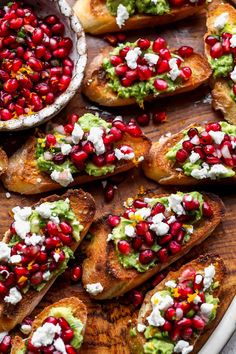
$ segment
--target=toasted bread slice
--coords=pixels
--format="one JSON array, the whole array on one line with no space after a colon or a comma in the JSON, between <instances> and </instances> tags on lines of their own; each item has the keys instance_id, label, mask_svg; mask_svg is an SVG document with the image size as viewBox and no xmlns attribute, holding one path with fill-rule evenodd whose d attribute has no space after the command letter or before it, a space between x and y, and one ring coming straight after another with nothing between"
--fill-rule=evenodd
<instances>
[{"instance_id":1,"label":"toasted bread slice","mask_svg":"<svg viewBox=\"0 0 236 354\"><path fill-rule=\"evenodd\" d=\"M202 220L195 225L194 231L189 242L183 245L181 251L174 255L169 256L168 261L164 263L159 263L145 272L141 273L134 269L125 269L120 263L115 248L114 243L107 242L107 237L111 232L111 228L108 224L105 217L100 219L93 224L89 232L94 236L86 251L87 257L83 264L83 272L82 281L84 286L91 284L102 283L103 291L94 297L100 300L109 299L123 294L136 287L144 282L155 274L161 271L175 261L190 251L190 249L204 241L214 230L221 221L224 208L221 200L216 195L210 194L203 194L205 201L209 203L215 215L210 219ZM152 195L152 197L161 197L165 195Z\"/></svg>"},{"instance_id":2,"label":"toasted bread slice","mask_svg":"<svg viewBox=\"0 0 236 354\"><path fill-rule=\"evenodd\" d=\"M0 175L4 173L5 172L6 172L8 165L8 159L6 154L0 147Z\"/></svg>"},{"instance_id":3,"label":"toasted bread slice","mask_svg":"<svg viewBox=\"0 0 236 354\"><path fill-rule=\"evenodd\" d=\"M227 78L218 78L211 80L211 84L213 88L212 93L213 100L212 104L215 110L220 110L224 114L224 118L229 122L236 125L236 103L230 96L231 90L227 82ZM225 3L217 4L217 6L210 6L209 9L207 19L207 32L204 38L211 34L216 34L216 30L214 27L214 22L217 17L226 11L229 15L229 18L227 22L235 27L236 27L236 11L234 7ZM210 52L210 47L205 42L205 53L209 60L211 59Z\"/></svg>"},{"instance_id":4,"label":"toasted bread slice","mask_svg":"<svg viewBox=\"0 0 236 354\"><path fill-rule=\"evenodd\" d=\"M74 10L76 14L79 18L85 31L94 35L102 34L108 32L116 32L121 30L124 31L135 29L145 28L175 22L184 18L191 16L200 11L205 7L205 4L198 6L194 4L189 4L176 9L172 9L169 13L161 15L146 15L144 14L134 15L129 18L121 28L117 25L115 16L112 16L106 6L105 0L77 0L74 6Z\"/></svg>"},{"instance_id":5,"label":"toasted bread slice","mask_svg":"<svg viewBox=\"0 0 236 354\"><path fill-rule=\"evenodd\" d=\"M184 136L183 132L193 127L201 127L205 124L194 124L190 125L180 132L169 137L165 138L161 138L160 141L153 143L149 154L147 158L142 165L145 175L151 179L156 181L161 184L166 185L201 185L208 184L209 182L214 184L235 183L236 181L236 176L228 178L223 178L219 180L210 180L209 178L201 179L201 180L185 175L183 172L175 170L173 161L169 160L166 155L170 148L177 144Z\"/></svg>"},{"instance_id":6,"label":"toasted bread slice","mask_svg":"<svg viewBox=\"0 0 236 354\"><path fill-rule=\"evenodd\" d=\"M36 194L48 191L50 191L62 188L62 186L56 182L52 180L48 174L40 171L37 166L35 158L36 146L36 137L30 137L28 141L9 159L9 167L6 173L1 178L6 189L23 194ZM138 158L142 156L145 158L149 151L151 144L150 140L144 136L138 137L136 138L126 134L125 133L119 144L127 144L133 148L136 156L135 160L138 161ZM111 176L128 170L134 167L136 164L132 160L120 162L118 163L114 173L105 175L100 177L88 176L90 175L84 173L75 175L74 180L70 185L71 186L78 185Z\"/></svg>"},{"instance_id":7,"label":"toasted bread slice","mask_svg":"<svg viewBox=\"0 0 236 354\"><path fill-rule=\"evenodd\" d=\"M23 296L21 301L14 306L10 304L3 301L0 302L0 331L7 331L13 328L17 324L21 322L26 316L30 314L40 301L54 282L58 276L54 276L53 278L49 280L47 285L39 292L33 289L31 289ZM53 195L46 198L40 200L35 206L39 205L45 202L51 202L59 200L64 200L69 197L71 207L81 225L84 227L80 234L80 238L79 242L73 242L70 248L75 251L85 236L93 220L95 212L95 203L91 195L81 190L69 190L62 196ZM10 239L10 233L11 232L7 231L3 239L4 243L8 243Z\"/></svg>"},{"instance_id":8,"label":"toasted bread slice","mask_svg":"<svg viewBox=\"0 0 236 354\"><path fill-rule=\"evenodd\" d=\"M37 315L34 321L32 326L32 330L30 335L29 338L31 338L36 329L41 326L44 320L48 317L51 310L52 309L54 309L58 307L65 307L71 309L74 316L76 318L80 320L84 326L83 325L82 335L84 335L87 319L87 311L86 307L82 301L75 297L71 297L69 298L65 298L45 308L42 312ZM20 337L16 336L13 340L11 351L10 353L13 354L19 354L24 348L26 351L25 341Z\"/></svg>"},{"instance_id":9,"label":"toasted bread slice","mask_svg":"<svg viewBox=\"0 0 236 354\"><path fill-rule=\"evenodd\" d=\"M146 294L145 298L140 310L137 322L143 324L145 319L150 313L152 308L151 305L151 298L153 294L163 289L167 281L177 279L184 271L190 267L195 269L196 271L200 272L204 271L204 268L212 264L214 265L216 274L215 275L214 280L220 282L220 287L216 288L212 294L215 297L221 298L222 287L222 283L224 282L226 274L226 269L224 265L223 261L219 256L211 255L207 254L196 259L184 265L177 271L172 271L153 289ZM131 344L131 352L143 354L143 346L146 342L145 338L143 334L137 332L137 336L132 338L130 342ZM200 348L198 344L199 337L194 340L190 341L189 344L194 346L193 351L190 352L194 354L199 352ZM211 322L210 324L205 328L209 328L211 326Z\"/></svg>"},{"instance_id":10,"label":"toasted bread slice","mask_svg":"<svg viewBox=\"0 0 236 354\"><path fill-rule=\"evenodd\" d=\"M108 81L106 78L106 74L102 66L104 60L114 48L107 46L97 55L87 67L82 89L83 93L92 101L104 106L123 106L135 104L136 100L132 97L128 98L119 98L116 93L112 89L108 87ZM198 53L194 53L189 57L184 59L183 66L188 66L192 69L192 74L191 78L174 91L172 92L160 94L156 97L152 96L145 98L145 101L153 101L155 98L169 96L193 90L202 84L208 81L211 74L211 69L205 57Z\"/></svg>"}]
</instances>

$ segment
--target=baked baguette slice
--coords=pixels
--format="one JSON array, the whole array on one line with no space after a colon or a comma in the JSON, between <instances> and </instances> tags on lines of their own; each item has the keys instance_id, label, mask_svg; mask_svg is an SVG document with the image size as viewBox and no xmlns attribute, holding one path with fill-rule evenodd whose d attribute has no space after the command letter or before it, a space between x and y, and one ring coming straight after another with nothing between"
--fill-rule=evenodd
<instances>
[{"instance_id":1,"label":"baked baguette slice","mask_svg":"<svg viewBox=\"0 0 236 354\"><path fill-rule=\"evenodd\" d=\"M0 175L4 173L5 172L6 172L8 164L8 159L6 154L3 149L0 148Z\"/></svg>"},{"instance_id":2,"label":"baked baguette slice","mask_svg":"<svg viewBox=\"0 0 236 354\"><path fill-rule=\"evenodd\" d=\"M66 298L62 299L57 302L52 304L53 305L48 306L41 312L36 316L32 325L32 329L29 337L25 340L18 336L14 337L10 354L20 354L22 351L27 349L26 345L28 340L32 337L33 333L41 326L46 318L50 316L50 311L61 307L65 308L70 309L74 317L82 322L83 326L81 333L82 336L84 336L87 319L87 311L86 307L82 301L75 297Z\"/></svg>"},{"instance_id":3,"label":"baked baguette slice","mask_svg":"<svg viewBox=\"0 0 236 354\"><path fill-rule=\"evenodd\" d=\"M200 257L184 265L177 271L172 271L153 289L146 294L144 301L140 309L139 314L137 321L138 324L143 325L145 322L145 320L152 310L151 299L155 293L164 289L166 283L169 281L177 280L183 272L189 269L193 269L200 273L204 273L204 268L208 267L212 264L215 268L214 282L219 282L220 286L218 287L211 293L213 297L221 299L223 283L227 274L225 266L222 259L218 256L207 254ZM144 350L143 346L147 341L142 333L137 331L137 336L130 338L131 349L131 353L138 353L143 354ZM193 350L190 352L194 354L198 353L204 343L201 341L201 332L199 337L188 339L189 345L193 345ZM207 330L212 326L212 324L216 319L211 322L206 324L206 326L203 331L203 335L206 327Z\"/></svg>"},{"instance_id":4,"label":"baked baguette slice","mask_svg":"<svg viewBox=\"0 0 236 354\"><path fill-rule=\"evenodd\" d=\"M236 176L214 180L208 178L202 179L197 179L186 175L182 172L174 168L174 162L166 157L166 153L184 137L184 131L193 128L204 127L204 124L192 124L187 127L183 130L169 137L163 138L156 142L153 142L147 159L143 162L142 167L144 172L147 177L158 182L159 183L165 185L202 185L210 183L216 184L223 183L235 183L236 179Z\"/></svg>"},{"instance_id":5,"label":"baked baguette slice","mask_svg":"<svg viewBox=\"0 0 236 354\"><path fill-rule=\"evenodd\" d=\"M52 180L48 174L40 171L37 166L35 158L36 146L37 138L33 136L17 151L9 158L9 166L7 171L1 178L6 189L23 194L36 194L59 189L63 187L60 184ZM146 158L151 145L150 141L147 137L143 136L135 138L130 136L131 135L124 134L123 139L118 143L127 144L134 149L136 160L140 157ZM136 166L136 164L130 160L126 161L118 162L117 167L114 172L98 177L88 175L84 173L75 175L74 180L69 186L74 186L111 176L128 170Z\"/></svg>"},{"instance_id":6,"label":"baked baguette slice","mask_svg":"<svg viewBox=\"0 0 236 354\"><path fill-rule=\"evenodd\" d=\"M193 15L197 13L202 10L205 6L205 4L197 6L194 4L190 4L183 6L179 8L173 8L169 13L161 15L146 15L144 14L134 15L129 18L121 28L117 25L115 16L112 16L107 8L104 0L77 0L74 6L74 10L76 14L79 18L85 31L94 35L102 34L108 32L116 32L121 30L124 31L135 29L145 28L175 22L182 19Z\"/></svg>"},{"instance_id":7,"label":"baked baguette slice","mask_svg":"<svg viewBox=\"0 0 236 354\"><path fill-rule=\"evenodd\" d=\"M212 89L213 87L212 94L213 99L212 104L214 109L219 110L224 114L224 118L229 122L236 125L236 118L235 120L236 112L236 102L230 97L231 89L229 85L228 86L227 78L217 78L216 79L212 78L211 83ZM222 14L226 12L230 15L229 16L227 23L236 27L236 11L234 7L229 4L223 3L215 5L214 4L210 5L207 17L207 32L204 37L205 39L209 35L213 34L213 35L217 33L214 27L214 23L216 18ZM205 43L205 53L209 60L211 59L210 52L210 46Z\"/></svg>"},{"instance_id":8,"label":"baked baguette slice","mask_svg":"<svg viewBox=\"0 0 236 354\"><path fill-rule=\"evenodd\" d=\"M107 46L95 57L87 67L85 73L85 77L83 82L82 91L90 100L104 106L123 106L135 104L136 100L132 97L128 98L119 98L116 93L112 89L108 87L108 79L106 78L106 74L102 66L104 59L108 57L110 52L114 50L114 47ZM175 91L167 93L160 94L155 98L175 95L181 93L193 90L208 81L211 74L211 69L205 57L198 53L194 53L189 57L184 59L182 65L190 67L192 71L192 75L189 80L183 83L181 87L177 88ZM144 101L151 101L155 99L154 95L144 98Z\"/></svg>"},{"instance_id":9,"label":"baked baguette slice","mask_svg":"<svg viewBox=\"0 0 236 354\"><path fill-rule=\"evenodd\" d=\"M170 255L167 260L162 263L156 263L154 266L143 272L139 272L134 268L128 268L123 267L118 258L114 243L106 240L112 229L109 225L106 218L104 217L94 222L90 228L90 232L93 237L86 250L87 257L83 264L83 270L82 283L88 292L88 285L100 283L100 291L98 294L90 292L91 296L99 300L103 300L113 298L122 295L141 284L157 273L161 271L186 254L195 246L203 242L214 230L221 221L224 211L223 204L219 197L213 194L203 194L204 199L210 206L213 212L213 217L210 219L202 219L194 225L194 230L192 235L190 241L182 245L180 252ZM150 197L161 197L167 195L154 195ZM166 245L161 247L167 247ZM123 215L123 213L118 214Z\"/></svg>"},{"instance_id":10,"label":"baked baguette slice","mask_svg":"<svg viewBox=\"0 0 236 354\"><path fill-rule=\"evenodd\" d=\"M40 301L57 278L55 274L47 283L41 291L37 291L32 288L25 294L22 294L22 300L15 305L7 303L2 300L0 302L0 331L8 331L15 327L15 325L21 322L26 316L30 314ZM70 247L72 251L75 251L85 236L93 220L95 212L95 202L91 195L81 190L69 190L62 196L52 195L48 197L41 199L34 207L38 206L45 202L52 202L60 200L65 200L68 198L70 202L70 206L76 216L77 219L83 227L83 229L80 233L80 241L73 241ZM8 244L11 238L10 231L7 231L2 241Z\"/></svg>"}]
</instances>

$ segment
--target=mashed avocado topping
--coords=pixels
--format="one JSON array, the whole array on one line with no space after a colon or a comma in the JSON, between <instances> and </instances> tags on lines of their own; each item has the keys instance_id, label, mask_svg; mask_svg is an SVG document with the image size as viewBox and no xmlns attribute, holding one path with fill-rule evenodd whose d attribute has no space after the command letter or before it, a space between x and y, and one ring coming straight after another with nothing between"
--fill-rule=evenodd
<instances>
[{"instance_id":1,"label":"mashed avocado topping","mask_svg":"<svg viewBox=\"0 0 236 354\"><path fill-rule=\"evenodd\" d=\"M210 63L211 63L211 66L214 72L214 76L215 78L222 77L227 78L230 72L232 72L234 66L234 62L233 55L231 54L229 55L224 55L218 59L212 59Z\"/></svg>"},{"instance_id":2,"label":"mashed avocado topping","mask_svg":"<svg viewBox=\"0 0 236 354\"><path fill-rule=\"evenodd\" d=\"M109 11L113 16L116 16L118 7L121 4L126 8L129 14L129 15L138 14L162 15L166 13L170 12L170 6L168 2L169 1L163 0L154 1L150 0L136 0L138 1L130 0L106 0L106 4Z\"/></svg>"},{"instance_id":3,"label":"mashed avocado topping","mask_svg":"<svg viewBox=\"0 0 236 354\"><path fill-rule=\"evenodd\" d=\"M233 177L235 174L236 161L233 157L236 146L236 126L223 122L217 123L209 123L205 128L199 127L190 129L183 132L183 138L176 144L169 149L166 155L167 159L171 161L177 169L177 171L183 172L186 176L191 176L197 179L201 179L208 178L212 179Z\"/></svg>"},{"instance_id":4,"label":"mashed avocado topping","mask_svg":"<svg viewBox=\"0 0 236 354\"><path fill-rule=\"evenodd\" d=\"M215 319L219 300L215 295L213 283L215 283L216 269L214 265L210 264L203 269L194 268L190 263L189 267L186 266L178 278L168 278L160 291L156 289L151 291L150 305L146 302L142 309L142 323L137 324L137 329L143 336L144 342L143 349L145 354L156 354L189 353L194 350L192 343L201 335L207 325Z\"/></svg>"},{"instance_id":5,"label":"mashed avocado topping","mask_svg":"<svg viewBox=\"0 0 236 354\"><path fill-rule=\"evenodd\" d=\"M166 261L171 254L179 252L183 245L189 241L194 230L194 225L203 218L203 205L205 202L201 193L197 192L193 192L186 194L180 192L169 196L158 198L148 198L138 199L128 198L125 206L126 210L119 220L118 224L113 228L111 233L108 237L108 241L114 242L119 261L123 267L130 269L134 268L139 272L144 272L156 265L157 263ZM188 201L194 201L195 207L188 211L185 206ZM185 215L186 222L177 222L181 215ZM176 235L174 238L170 235L172 232ZM169 247L170 252L166 249Z\"/></svg>"},{"instance_id":6,"label":"mashed avocado topping","mask_svg":"<svg viewBox=\"0 0 236 354\"><path fill-rule=\"evenodd\" d=\"M74 182L74 174L86 174L97 177L104 176L115 171L115 169L120 162L131 160L136 158L133 147L128 145L128 138L126 144L122 142L123 135L135 137L139 137L143 135L141 130L138 126L136 131L129 129L129 125L122 121L122 130L116 127L117 121L108 122L97 115L88 113L80 117L75 114L68 116L69 123L65 125L56 125L50 133L43 137L37 138L36 153L36 163L39 170L50 175L51 179L56 182L65 187Z\"/></svg>"},{"instance_id":7,"label":"mashed avocado topping","mask_svg":"<svg viewBox=\"0 0 236 354\"><path fill-rule=\"evenodd\" d=\"M128 42L117 46L103 62L103 68L106 74L108 81L108 86L121 98L135 98L138 103L142 105L145 98L151 95L157 96L164 92L173 92L186 81L189 79L192 74L190 67L185 67L184 72L182 70L181 66L183 61L181 57L171 52L167 49L166 44L163 44L163 50L165 48L168 53L168 59L165 59L160 56L159 49L156 48L154 42L150 42L149 47L145 49L139 47L139 41L132 43ZM126 52L126 55L122 54L122 50ZM121 59L113 59L117 57Z\"/></svg>"}]
</instances>

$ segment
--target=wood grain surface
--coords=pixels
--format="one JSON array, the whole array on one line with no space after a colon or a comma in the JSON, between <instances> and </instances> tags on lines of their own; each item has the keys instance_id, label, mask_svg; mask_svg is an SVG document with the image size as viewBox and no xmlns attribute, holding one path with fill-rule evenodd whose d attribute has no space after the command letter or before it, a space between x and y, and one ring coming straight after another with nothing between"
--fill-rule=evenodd
<instances>
[{"instance_id":1,"label":"wood grain surface","mask_svg":"<svg viewBox=\"0 0 236 354\"><path fill-rule=\"evenodd\" d=\"M84 301L89 311L85 340L80 353L95 354L129 354L128 339L131 318L137 314L126 296L122 299L100 302L91 301L79 283L71 285L67 273L61 276L42 301L34 313L37 313L47 305L61 298L68 296L78 296ZM235 228L236 202L236 194L233 187L216 187L212 189L210 185L207 190L220 195L226 205L226 212L223 222L206 242L192 250L188 256L175 264L173 268L179 268L181 264L207 252L218 254L223 258L228 271L228 276L225 282L223 298L214 327L219 321L235 295L236 285L236 232ZM144 129L146 133L152 140L156 140L162 135L168 132L176 132L191 123L196 122L222 119L222 117L213 112L209 100L210 87L204 86L195 91L174 97L160 100L158 102L146 105L146 111L166 110L168 115L168 122L155 126L151 124ZM162 35L168 40L171 47L178 47L182 45L189 45L194 47L196 51L203 52L203 43L202 38L205 31L205 15L203 11L200 15L168 26L130 33L129 39L136 39L141 35L153 38L158 35ZM97 211L97 216L106 211L112 212L118 203L122 203L128 196L136 194L142 185L146 188L156 189L169 192L176 189L162 189L154 183L146 179L141 171L133 170L127 173L111 178L118 187L114 200L108 204L104 202L101 181L84 186L85 190L91 192L96 199ZM115 115L123 115L127 117L134 117L141 111L136 107L117 109L99 109L89 102L78 93L62 113L54 121L63 120L67 113L75 112L80 114L86 111L99 112L104 116ZM0 230L2 235L9 226L11 219L8 211L15 205L27 205L37 201L40 197L24 197L11 193L11 198L7 199L3 187L0 187ZM9 155L18 147L19 147L32 132L32 130L22 132L0 134L0 143ZM87 36L89 60L106 44L103 39ZM213 327L207 331L201 340L200 348L214 329ZM82 249L77 254L76 261L80 260ZM73 4L73 0L69 2Z\"/></svg>"}]
</instances>

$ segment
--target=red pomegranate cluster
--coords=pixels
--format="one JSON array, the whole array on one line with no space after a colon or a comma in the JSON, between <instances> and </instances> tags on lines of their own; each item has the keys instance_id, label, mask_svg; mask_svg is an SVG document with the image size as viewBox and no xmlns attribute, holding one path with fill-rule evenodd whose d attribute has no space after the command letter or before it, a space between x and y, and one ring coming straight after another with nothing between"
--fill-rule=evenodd
<instances>
[{"instance_id":1,"label":"red pomegranate cluster","mask_svg":"<svg viewBox=\"0 0 236 354\"><path fill-rule=\"evenodd\" d=\"M65 259L65 253L62 248L65 246L70 246L73 242L72 228L67 221L61 221L58 227L53 221L48 221L43 230L42 230L46 240L40 245L26 245L23 239L19 241L11 247L11 256L20 255L21 259L20 263L13 265L8 262L1 261L0 268L1 275L0 278L0 298L4 298L12 287L16 287L20 291L29 287L35 288L48 280L44 279L44 275L47 271L52 272L58 269ZM13 224L10 229L11 238L16 236L16 232ZM31 234L26 235L31 237Z\"/></svg>"},{"instance_id":2,"label":"red pomegranate cluster","mask_svg":"<svg viewBox=\"0 0 236 354\"><path fill-rule=\"evenodd\" d=\"M214 59L218 59L224 55L232 54L235 60L236 50L236 48L231 47L230 39L232 38L232 34L224 32L220 35L210 35L205 38L205 42L210 46L210 56ZM236 84L233 84L233 92L235 96L236 94Z\"/></svg>"},{"instance_id":3,"label":"red pomegranate cluster","mask_svg":"<svg viewBox=\"0 0 236 354\"><path fill-rule=\"evenodd\" d=\"M210 165L219 164L224 164L230 167L236 167L236 154L235 150L236 138L232 137L225 133L224 138L220 145L216 144L209 133L211 131L217 132L222 130L221 125L217 122L207 124L203 132L199 132L197 128L190 128L187 134L189 138L182 143L182 148L177 151L176 156L176 161L179 163L184 163L189 157L192 152L199 153L201 161ZM231 145L233 141L234 145Z\"/></svg>"},{"instance_id":4,"label":"red pomegranate cluster","mask_svg":"<svg viewBox=\"0 0 236 354\"><path fill-rule=\"evenodd\" d=\"M78 170L84 170L86 162L91 161L98 167L102 167L106 165L116 164L118 161L114 151L116 147L124 147L124 154L129 154L134 152L132 147L131 147L126 144L118 144L121 142L124 135L126 133L133 137L139 137L143 135L142 131L136 123L135 120L131 120L128 124L120 120L113 120L111 129L107 133L104 128L103 142L106 150L104 154L98 155L95 153L95 149L93 143L87 139L89 133L84 133L83 139L78 144L74 144L70 153L69 158ZM46 150L52 151L55 147L55 151L53 157L53 162L56 164L61 164L69 157L56 150L57 140L55 134L48 134L46 137ZM79 125L79 117L76 113L68 116L69 123L64 126L64 131L67 136L70 136L77 121Z\"/></svg>"},{"instance_id":5,"label":"red pomegranate cluster","mask_svg":"<svg viewBox=\"0 0 236 354\"><path fill-rule=\"evenodd\" d=\"M29 115L40 110L46 106L52 104L57 96L64 92L70 84L74 65L72 61L69 57L73 44L71 39L64 36L65 26L56 16L51 15L41 20L35 13L32 8L19 1L15 1L9 5L8 10L5 7L0 10L0 79L2 83L0 93L0 103L2 108L0 111L0 120L5 121L25 115Z\"/></svg>"},{"instance_id":6,"label":"red pomegranate cluster","mask_svg":"<svg viewBox=\"0 0 236 354\"><path fill-rule=\"evenodd\" d=\"M6 334L2 340L0 344L0 351L2 354L6 354L10 353L11 345L12 340L10 335L8 334Z\"/></svg>"},{"instance_id":7,"label":"red pomegranate cluster","mask_svg":"<svg viewBox=\"0 0 236 354\"><path fill-rule=\"evenodd\" d=\"M115 68L115 74L119 77L121 85L125 87L129 87L139 82L147 81L159 75L167 74L171 69L169 61L173 56L168 48L165 39L158 37L153 43L148 39L141 38L137 42L137 46L141 49L142 53L138 56L137 63L137 68L132 70L127 64L126 57L129 51L133 49L131 46L125 46L121 48L118 55L113 55L109 58L111 63ZM182 81L188 80L192 74L191 68L187 66L181 66L183 59L192 55L193 53L193 48L188 46L183 46L176 52L181 58L177 57L177 64L180 69L180 74L179 76ZM167 90L168 86L168 82L164 79L157 77L154 81L154 86L156 90L161 91ZM150 65L144 57L144 55L148 50L159 56L158 62L154 65Z\"/></svg>"},{"instance_id":8,"label":"red pomegranate cluster","mask_svg":"<svg viewBox=\"0 0 236 354\"><path fill-rule=\"evenodd\" d=\"M63 340L67 354L76 354L79 352L70 344L74 337L74 332L73 330L67 321L62 317L57 318L52 316L50 316L45 319L42 325L46 323L50 323L54 325L59 325L61 328L61 333L60 335L56 334L54 339L60 338ZM46 347L44 346L39 347L35 347L32 343L30 339L27 346L28 352L32 353L51 354L55 353L59 353L53 344Z\"/></svg>"},{"instance_id":9,"label":"red pomegranate cluster","mask_svg":"<svg viewBox=\"0 0 236 354\"><path fill-rule=\"evenodd\" d=\"M180 276L179 281L176 288L172 289L172 294L174 298L174 305L166 310L163 315L165 319L165 324L159 329L163 332L167 332L171 340L175 342L182 339L188 341L201 331L203 330L206 325L206 319L201 316L200 306L205 302L205 296L203 282L203 277L200 283L196 282L196 276L200 274L196 272L196 270L192 268L189 268L184 270ZM198 304L194 303L194 299L197 295L201 298Z\"/></svg>"},{"instance_id":10,"label":"red pomegranate cluster","mask_svg":"<svg viewBox=\"0 0 236 354\"><path fill-rule=\"evenodd\" d=\"M128 256L135 252L138 252L139 262L144 265L149 264L154 261L162 263L166 263L170 255L174 255L180 252L187 232L184 224L193 222L193 216L192 212L199 210L200 204L197 199L189 198L189 195L185 195L183 199L183 204L186 214L184 215L175 215L175 221L171 221L171 215L173 216L162 203L158 202L151 210L150 218L149 219L137 222L135 229L135 237L126 237L126 239L119 240L117 246L120 254ZM165 218L163 222L169 224L169 232L162 236L158 236L149 228L152 224L151 218L160 213L164 214ZM132 207L126 209L122 217L123 217L129 220L133 220L132 215L140 209L149 207L147 203L142 199L135 199L133 203ZM114 215L110 215L107 220L109 225L113 228L119 225L121 220L120 216ZM203 216L207 218L211 218L213 214L211 206L206 202L204 202L202 208ZM158 245L160 249L157 251L152 250L153 245Z\"/></svg>"}]
</instances>

